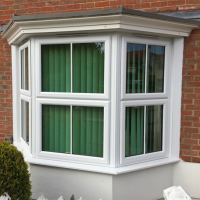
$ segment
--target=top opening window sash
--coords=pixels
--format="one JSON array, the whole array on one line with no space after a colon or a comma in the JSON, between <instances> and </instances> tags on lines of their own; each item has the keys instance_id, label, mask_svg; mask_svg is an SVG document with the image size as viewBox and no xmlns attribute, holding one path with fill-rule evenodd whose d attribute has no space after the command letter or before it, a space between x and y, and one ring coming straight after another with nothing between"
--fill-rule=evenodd
<instances>
[{"instance_id":1,"label":"top opening window sash","mask_svg":"<svg viewBox=\"0 0 200 200\"><path fill-rule=\"evenodd\" d=\"M102 36L98 37L89 35L89 37L85 36L79 37L65 37L59 38L57 37L49 39L50 38L36 38L35 41L35 45L36 67L37 72L36 70L37 75L36 79L36 91L37 97L56 98L69 98L74 99L72 98L81 99L103 99L107 100L110 99L110 66L111 44L111 36ZM72 70L72 48L71 51L71 92L43 92L42 89L42 69L41 58L42 60L41 53L41 46L43 45L60 44L70 44L71 48L73 44L80 43L97 43L99 42L103 42L105 43L105 47L104 68L104 93L73 93L72 90L73 77Z\"/></svg>"},{"instance_id":2,"label":"top opening window sash","mask_svg":"<svg viewBox=\"0 0 200 200\"><path fill-rule=\"evenodd\" d=\"M29 96L31 96L31 67L30 50L30 41L27 41L27 42L20 46L19 49L19 74L20 80L19 78L20 84L20 93ZM28 65L28 69L27 67L28 72L26 72L26 59L27 59L28 59L27 63ZM26 58L26 49L28 49L27 54L28 52L27 58ZM27 77L28 75L28 79ZM29 88L26 88L27 87Z\"/></svg>"},{"instance_id":3,"label":"top opening window sash","mask_svg":"<svg viewBox=\"0 0 200 200\"><path fill-rule=\"evenodd\" d=\"M130 37L122 36L122 51L121 70L121 95L121 99L148 99L154 99L167 98L169 94L169 88L168 90L169 84L169 76L168 76L170 68L170 57L171 40L169 39L151 39L140 37ZM163 46L165 47L165 51L164 68L164 80L163 84L164 84L163 92L161 93L146 93L146 88L144 93L127 93L126 90L126 63L127 57L126 59L127 48L127 44L129 43L146 45L145 66L145 87L146 87L147 73L147 57L148 45Z\"/></svg>"}]
</instances>

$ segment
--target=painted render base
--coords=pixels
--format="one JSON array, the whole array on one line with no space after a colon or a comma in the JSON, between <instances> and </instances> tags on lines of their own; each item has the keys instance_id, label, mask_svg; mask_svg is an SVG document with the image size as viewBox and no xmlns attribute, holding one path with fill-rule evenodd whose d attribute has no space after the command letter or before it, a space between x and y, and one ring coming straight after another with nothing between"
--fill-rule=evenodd
<instances>
[{"instance_id":1,"label":"painted render base","mask_svg":"<svg viewBox=\"0 0 200 200\"><path fill-rule=\"evenodd\" d=\"M163 190L173 185L173 172L174 164L165 165L123 174L119 175L114 175L90 172L76 170L51 167L30 164L30 168L32 185L33 199L37 199L42 193L50 200L56 200L62 195L66 200L70 199L71 195L74 194L76 200L82 196L85 200L150 200L155 200L159 199L163 197Z\"/></svg>"},{"instance_id":2,"label":"painted render base","mask_svg":"<svg viewBox=\"0 0 200 200\"><path fill-rule=\"evenodd\" d=\"M174 165L173 174L173 181L174 185L181 185L190 196L197 199L200 199L200 165L199 163L195 163L183 162L184 161L177 163Z\"/></svg>"}]
</instances>

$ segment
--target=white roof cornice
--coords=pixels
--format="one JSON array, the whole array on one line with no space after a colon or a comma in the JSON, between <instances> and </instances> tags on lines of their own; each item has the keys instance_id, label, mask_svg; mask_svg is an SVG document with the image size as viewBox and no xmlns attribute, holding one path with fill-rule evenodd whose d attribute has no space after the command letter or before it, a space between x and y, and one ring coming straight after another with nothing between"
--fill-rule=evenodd
<instances>
[{"instance_id":1,"label":"white roof cornice","mask_svg":"<svg viewBox=\"0 0 200 200\"><path fill-rule=\"evenodd\" d=\"M74 16L70 13L62 14L57 14L29 16L14 16L2 34L2 37L7 40L11 44L16 44L30 36L37 35L48 35L52 34L57 35L62 34L87 33L93 31L123 31L135 33L140 34L146 34L158 36L179 37L185 37L189 36L190 32L194 29L199 27L200 23L197 21L166 16L138 11L121 8L119 9L112 9L112 13L110 10L105 11L100 11L96 12L96 16L94 11L82 12L77 12Z\"/></svg>"}]
</instances>

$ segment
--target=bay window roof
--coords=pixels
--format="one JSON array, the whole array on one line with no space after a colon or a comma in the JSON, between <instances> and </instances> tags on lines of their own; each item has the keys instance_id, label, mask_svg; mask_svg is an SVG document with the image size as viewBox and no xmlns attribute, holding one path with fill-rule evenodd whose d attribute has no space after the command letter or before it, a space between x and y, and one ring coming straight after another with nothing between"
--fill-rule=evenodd
<instances>
[{"instance_id":1,"label":"bay window roof","mask_svg":"<svg viewBox=\"0 0 200 200\"><path fill-rule=\"evenodd\" d=\"M62 34L68 34L76 32L80 32L97 31L101 30L105 31L116 30L130 31L139 34L146 33L155 35L160 36L165 36L169 35L174 36L189 36L191 30L200 26L200 22L192 20L151 13L150 13L124 8L122 4L120 7L115 9L99 10L89 11L71 12L52 14L26 15L22 16L15 14L2 33L2 37L8 40L9 44L18 43L22 42L25 38L35 34L58 34L62 36Z\"/></svg>"}]
</instances>

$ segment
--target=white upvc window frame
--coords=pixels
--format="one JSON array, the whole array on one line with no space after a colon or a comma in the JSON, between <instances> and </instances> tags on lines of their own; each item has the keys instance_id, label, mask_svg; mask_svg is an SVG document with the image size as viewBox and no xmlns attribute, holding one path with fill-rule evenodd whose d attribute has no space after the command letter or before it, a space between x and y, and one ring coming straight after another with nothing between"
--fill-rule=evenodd
<instances>
[{"instance_id":1,"label":"white upvc window frame","mask_svg":"<svg viewBox=\"0 0 200 200\"><path fill-rule=\"evenodd\" d=\"M26 42L19 47L19 67L20 75L19 73L20 77L19 75L20 79L19 77L20 81L20 93L28 96L31 96L31 91L32 87L31 82L31 55L30 57L31 53L30 40ZM21 89L22 88L21 83L22 78L21 75L22 74L21 67L22 63L21 58L21 51L27 48L28 48L28 74L29 90ZM24 57L24 61L25 63L25 59Z\"/></svg>"},{"instance_id":2,"label":"white upvc window frame","mask_svg":"<svg viewBox=\"0 0 200 200\"><path fill-rule=\"evenodd\" d=\"M111 62L110 64L111 56L111 34L104 34L100 36L95 34L89 37L85 36L69 37L36 37L32 39L34 47L34 58L35 74L35 79L36 83L34 86L34 90L36 91L35 102L34 114L36 119L35 123L36 125L35 135L33 136L35 143L33 150L33 154L35 158L49 160L57 160L70 162L75 163L79 163L90 164L95 165L108 166L110 161L109 147L110 135L109 131L110 129L110 86L110 78ZM42 84L41 77L41 45L50 44L68 44L81 43L95 43L98 42L105 42L104 73L104 93L100 94L96 93L72 93L72 91L68 93L54 92L42 92L41 89ZM42 105L64 105L72 107L73 106L103 107L104 108L103 147L103 158L97 157L71 154L66 154L62 153L42 151ZM71 51L71 83L73 83L72 78L72 48ZM70 144L72 148L72 136ZM72 120L71 122L71 128L72 126ZM72 127L71 129L71 135L72 133ZM72 112L71 117L72 119Z\"/></svg>"},{"instance_id":3,"label":"white upvc window frame","mask_svg":"<svg viewBox=\"0 0 200 200\"><path fill-rule=\"evenodd\" d=\"M32 125L32 106L31 97L26 96L22 94L20 96L20 135L19 142L21 142L24 148L25 148L30 152L31 152L32 144L32 127L31 129ZM23 116L23 117L24 120L25 115L24 117L23 115L25 113L22 113L22 105L21 100L23 100L29 103L29 145L22 137L22 129L25 127L22 127L22 116Z\"/></svg>"},{"instance_id":4,"label":"white upvc window frame","mask_svg":"<svg viewBox=\"0 0 200 200\"><path fill-rule=\"evenodd\" d=\"M152 39L147 38L124 36L122 36L122 52L121 65L123 68L123 70L121 70L121 98L122 100L139 99L152 99L167 98L169 95L169 90L168 86L169 82L169 74L171 66L170 67L170 62L169 62L171 58L170 54L171 44L171 39L165 39L167 38L161 39L156 39L150 38ZM126 93L126 70L127 68L126 63L127 43L142 44L146 45L146 53L145 72L145 92L146 92L146 83L147 77L146 79L147 72L146 74L147 68L147 57L148 45L152 45L165 46L165 52L164 71L164 89L163 93L131 93Z\"/></svg>"},{"instance_id":5,"label":"white upvc window frame","mask_svg":"<svg viewBox=\"0 0 200 200\"><path fill-rule=\"evenodd\" d=\"M54 97L38 93L38 86L35 84L38 80L39 67L36 65L42 61L38 61L38 47L36 42L46 40L53 41L53 39L64 40L70 40L78 37L69 37L61 38L53 36L44 37L40 36L30 37L31 49L31 63L33 67L28 71L32 73L32 86L32 95L31 99L32 115L32 127L31 146L27 149L20 138L20 121L19 117L20 107L20 93L20 75L19 54L20 48L17 44L12 46L12 55L13 61L12 65L13 75L13 105L14 144L21 150L27 152L25 159L29 163L45 165L68 168L100 172L113 174L124 173L137 170L171 163L179 161L179 151L180 123L171 123L180 119L181 93L181 77L183 53L180 49L183 50L183 38L179 38L167 39L166 42L169 42L169 58L171 57L170 62L168 65L168 97L154 97L157 96L139 99L138 100L137 93L134 98L122 98L122 80L124 80L122 74L125 68L122 64L123 56L122 52L125 51L123 45L122 41L124 37L131 38L138 41L141 40L154 40L159 43L163 41L162 37L157 40L138 37L133 36L131 33L117 32L111 33L102 33L104 38L109 38L109 47L110 51L109 66L107 77L110 82L108 82L108 97L94 97L99 94L91 94L95 96L84 99L85 93L79 93L78 96L58 96ZM95 157L72 155L67 159L63 157L57 158L61 153L42 152L38 145L38 141L41 140L41 133L39 134L39 128L41 132L41 128L38 124L38 117L39 113L38 109L43 104L47 104L48 101L64 101L59 105L65 105L67 101L76 102L74 101L89 102L107 104L108 114L108 121L107 134L108 140L106 153L104 149L104 154L103 158ZM168 144L166 144L166 156L162 155L158 158L149 158L134 160L123 158L123 151L122 153L124 142L122 145L122 113L125 112L125 106L123 109L123 104L130 102L130 105L135 105L136 100L140 102L145 101L151 101L157 100L162 102L166 101L165 107L168 107L168 116L166 117L170 125L167 129L166 133L171 133L168 137ZM100 33L92 33L88 37L82 36L85 44L91 38L98 38L93 42L98 42ZM104 118L105 116L105 109L104 111ZM87 157L89 160L84 159Z\"/></svg>"},{"instance_id":6,"label":"white upvc window frame","mask_svg":"<svg viewBox=\"0 0 200 200\"><path fill-rule=\"evenodd\" d=\"M169 103L167 99L162 99L156 100L158 99L154 100L145 100L125 101L121 102L121 115L120 122L121 120L120 139L120 166L130 165L132 164L149 161L151 160L155 160L167 157L169 156L169 149L170 145L169 140L170 139L169 116L168 112L169 108ZM144 144L144 152L143 154L126 157L125 156L125 117L126 107L148 106L153 106L156 105L163 105L163 117L162 138L162 149L161 151L153 152L145 154L145 149L146 121L146 109L144 109Z\"/></svg>"},{"instance_id":7,"label":"white upvc window frame","mask_svg":"<svg viewBox=\"0 0 200 200\"><path fill-rule=\"evenodd\" d=\"M86 163L88 164L109 165L109 133L110 127L109 129L110 111L110 102L108 101L103 101L81 100L77 100L55 99L48 99L40 98L42 99L37 99L36 106L36 125L37 123L36 130L36 157L40 158L44 158L56 160L64 160L70 162ZM71 123L70 121L71 127L72 127L72 107L75 106L97 107L103 107L104 109L104 117L103 138L103 157L96 157L81 155L72 154L72 144L73 146L72 139L72 128L71 129L71 140L70 142L71 150L70 154L59 153L57 152L52 152L42 151L42 105L63 105L70 106L70 110L71 114L70 113Z\"/></svg>"},{"instance_id":8,"label":"white upvc window frame","mask_svg":"<svg viewBox=\"0 0 200 200\"><path fill-rule=\"evenodd\" d=\"M21 147L31 154L32 150L32 100L31 96L32 92L31 75L31 49L30 40L19 46L18 51L18 56L17 54L18 60L18 69L17 73L19 77L19 79L17 79L18 84L16 84L20 87L16 90L19 91L19 104L18 108L19 116L19 132L17 135L17 142L21 143ZM23 100L29 103L29 145L22 137L22 128L23 130L21 119L22 121L22 109L21 100ZM24 49L28 48L28 76L29 90L21 89L22 86L21 85L22 75L21 77L22 71L22 66L21 68L22 62L21 58L22 58L21 54L22 50L26 50ZM24 58L24 64L25 62L25 56ZM25 65L24 66L25 68Z\"/></svg>"},{"instance_id":9,"label":"white upvc window frame","mask_svg":"<svg viewBox=\"0 0 200 200\"><path fill-rule=\"evenodd\" d=\"M45 37L35 38L35 54L36 62L35 62L37 78L36 83L36 95L37 97L58 98L82 99L105 100L109 100L110 98L110 83L109 79L110 75L111 49L111 36L107 34L108 35L86 37L82 36L72 37L53 37L49 38ZM42 70L41 63L41 45L50 44L64 44L85 43L95 43L97 42L105 42L104 72L104 93L73 93L72 91L68 93L60 92L42 92L41 89L41 68ZM72 71L73 69L72 64L71 65L71 88L72 90L73 76ZM71 50L71 63L72 63L72 49Z\"/></svg>"},{"instance_id":10,"label":"white upvc window frame","mask_svg":"<svg viewBox=\"0 0 200 200\"><path fill-rule=\"evenodd\" d=\"M122 48L121 53L122 51L121 60L121 90L120 105L121 109L120 124L120 153L119 166L131 165L143 162L148 162L148 161L161 159L169 157L170 151L169 153L170 145L170 137L171 139L170 132L170 122L169 118L170 114L169 108L170 108L169 102L170 96L170 77L169 77L171 69L171 57L170 53L172 48L172 42L170 38L161 38L157 39L153 38L135 37L134 36L122 35ZM163 105L163 120L162 151L154 152L151 153L125 157L125 113L126 107L143 106L147 106L150 105ZM126 72L127 68L126 64L127 46L128 43L138 44L142 44L146 45L145 68L145 92L146 92L147 60L148 49L148 45L152 45L163 46L165 47L164 74L164 84L163 93L130 93L126 93ZM145 120L146 110L145 108L144 123L144 132L146 127ZM144 145L145 143L145 136L144 138Z\"/></svg>"}]
</instances>

